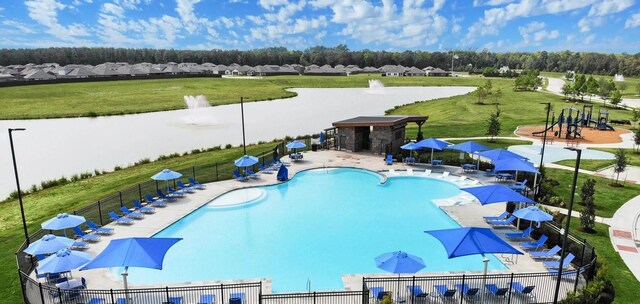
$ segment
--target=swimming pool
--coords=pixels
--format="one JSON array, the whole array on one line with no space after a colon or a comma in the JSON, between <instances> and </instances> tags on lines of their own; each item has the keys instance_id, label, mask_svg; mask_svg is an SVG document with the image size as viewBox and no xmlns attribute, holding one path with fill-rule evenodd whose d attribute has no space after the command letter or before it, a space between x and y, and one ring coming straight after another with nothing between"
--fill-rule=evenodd
<instances>
[{"instance_id":1,"label":"swimming pool","mask_svg":"<svg viewBox=\"0 0 640 304\"><path fill-rule=\"evenodd\" d=\"M448 215L431 203L432 199L451 197L461 192L456 185L441 180L416 177L391 177L382 185L379 174L359 169L319 169L300 172L290 182L249 190L237 190L224 195L192 213L155 235L157 237L182 237L183 241L176 244L166 255L163 271L147 269L129 269L129 282L139 285L234 279L272 278L274 292L306 290L308 279L313 290L343 290L341 274L356 274L385 273L376 267L374 257L386 252L401 250L422 257L426 265L424 272L483 270L482 256L470 256L448 260L444 249L437 240L422 231L458 227ZM244 204L220 206L220 202L244 192L251 201ZM500 261L491 255L489 269L507 269Z\"/></svg>"}]
</instances>

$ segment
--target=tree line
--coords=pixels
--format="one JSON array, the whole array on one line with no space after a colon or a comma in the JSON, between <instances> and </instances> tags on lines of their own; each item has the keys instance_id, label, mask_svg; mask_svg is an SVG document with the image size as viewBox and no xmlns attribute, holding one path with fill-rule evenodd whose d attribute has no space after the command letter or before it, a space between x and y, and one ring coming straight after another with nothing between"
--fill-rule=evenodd
<instances>
[{"instance_id":1,"label":"tree line","mask_svg":"<svg viewBox=\"0 0 640 304\"><path fill-rule=\"evenodd\" d=\"M269 64L280 65L286 64L317 65L351 65L379 67L385 65L400 65L408 67L414 66L422 69L429 66L450 70L453 61L454 71L472 71L489 67L508 66L512 69L520 69L559 72L573 71L583 74L613 75L619 73L628 76L640 75L640 54L612 54L568 51L554 52L541 51L537 52L518 52L498 53L487 51L460 50L443 52L410 51L396 52L364 50L353 51L343 44L333 47L316 46L301 50L290 50L284 47L273 47L243 51L237 50L176 50L172 49L81 47L25 49L0 49L0 65L56 63L61 65L74 64L88 64L95 65L107 62L149 63L186 62L203 63L208 62L227 65L234 63L253 66ZM454 53L458 58L452 60Z\"/></svg>"}]
</instances>

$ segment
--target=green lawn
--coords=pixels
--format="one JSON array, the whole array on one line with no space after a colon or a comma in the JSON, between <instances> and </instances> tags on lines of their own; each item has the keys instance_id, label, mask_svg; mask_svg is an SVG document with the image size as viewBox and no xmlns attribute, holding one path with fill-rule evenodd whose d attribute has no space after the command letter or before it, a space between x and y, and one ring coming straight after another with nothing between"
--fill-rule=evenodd
<instances>
[{"instance_id":1,"label":"green lawn","mask_svg":"<svg viewBox=\"0 0 640 304\"><path fill-rule=\"evenodd\" d=\"M603 169L612 165L615 163L615 160L581 160L580 165L580 169L583 169L593 171L597 171ZM640 166L640 153L632 151L634 149L624 149L627 157L629 161L629 165L634 166ZM575 162L574 158L569 160L564 160L556 162L558 164L573 167L575 166ZM618 149L612 148L589 148L591 149L603 151L615 154Z\"/></svg>"}]
</instances>

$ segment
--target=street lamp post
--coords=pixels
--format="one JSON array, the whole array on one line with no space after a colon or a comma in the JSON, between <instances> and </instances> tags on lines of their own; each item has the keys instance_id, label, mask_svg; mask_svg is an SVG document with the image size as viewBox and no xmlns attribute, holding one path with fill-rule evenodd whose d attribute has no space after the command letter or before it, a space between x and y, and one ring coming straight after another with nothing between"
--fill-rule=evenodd
<instances>
[{"instance_id":1,"label":"street lamp post","mask_svg":"<svg viewBox=\"0 0 640 304\"><path fill-rule=\"evenodd\" d=\"M242 127L243 145L243 155L247 155L246 150L245 130L244 117L243 98L244 97L240 97L241 110L242 122Z\"/></svg>"},{"instance_id":2,"label":"street lamp post","mask_svg":"<svg viewBox=\"0 0 640 304\"><path fill-rule=\"evenodd\" d=\"M581 156L582 150L572 147L566 147L565 149L571 150L577 152L577 156L576 161L574 174L572 184L571 194L570 201L567 218L564 231L563 236L559 265L558 274L555 291L554 299L554 303L558 303L559 292L563 269L563 263L564 261L567 238L569 233L571 216L574 200L578 175Z\"/></svg>"},{"instance_id":3,"label":"street lamp post","mask_svg":"<svg viewBox=\"0 0 640 304\"><path fill-rule=\"evenodd\" d=\"M452 57L451 64L451 76L454 76L454 59L458 59L459 58L458 56L454 54Z\"/></svg>"},{"instance_id":4,"label":"street lamp post","mask_svg":"<svg viewBox=\"0 0 640 304\"><path fill-rule=\"evenodd\" d=\"M18 173L15 155L12 137L12 131L25 131L25 128L9 128L8 131L12 157L15 177L17 189L17 193L19 201L23 227L26 241L28 246L30 243L30 241L26 221L23 205Z\"/></svg>"},{"instance_id":5,"label":"street lamp post","mask_svg":"<svg viewBox=\"0 0 640 304\"><path fill-rule=\"evenodd\" d=\"M539 168L542 168L546 144L547 136L548 121L551 108L551 103L549 102L545 102L547 103L539 103L546 105L547 110L545 124L544 132L543 137L543 141L540 161ZM535 187L534 197L537 197L539 187Z\"/></svg>"}]
</instances>

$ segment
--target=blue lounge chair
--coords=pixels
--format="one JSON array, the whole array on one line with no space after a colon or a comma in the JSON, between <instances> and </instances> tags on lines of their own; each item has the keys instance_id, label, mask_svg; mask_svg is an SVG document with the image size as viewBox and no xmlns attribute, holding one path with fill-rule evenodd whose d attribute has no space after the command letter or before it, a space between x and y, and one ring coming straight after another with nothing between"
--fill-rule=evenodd
<instances>
[{"instance_id":1,"label":"blue lounge chair","mask_svg":"<svg viewBox=\"0 0 640 304\"><path fill-rule=\"evenodd\" d=\"M456 284L456 288L459 290L463 297L467 298L467 301L473 300L478 294L479 292L479 288L473 287L474 288L471 287L467 284Z\"/></svg>"},{"instance_id":2,"label":"blue lounge chair","mask_svg":"<svg viewBox=\"0 0 640 304\"><path fill-rule=\"evenodd\" d=\"M253 171L248 168L245 171L247 175L251 178L258 179L256 178L260 178L260 175L256 173L253 172Z\"/></svg>"},{"instance_id":3,"label":"blue lounge chair","mask_svg":"<svg viewBox=\"0 0 640 304\"><path fill-rule=\"evenodd\" d=\"M392 165L393 163L393 156L390 154L388 154L385 160L386 165Z\"/></svg>"},{"instance_id":4,"label":"blue lounge chair","mask_svg":"<svg viewBox=\"0 0 640 304\"><path fill-rule=\"evenodd\" d=\"M229 304L245 304L245 294L243 293L231 293L230 297Z\"/></svg>"},{"instance_id":5,"label":"blue lounge chair","mask_svg":"<svg viewBox=\"0 0 640 304\"><path fill-rule=\"evenodd\" d=\"M103 298L94 298L90 299L87 303L88 304L102 304L106 303L106 300Z\"/></svg>"},{"instance_id":6,"label":"blue lounge chair","mask_svg":"<svg viewBox=\"0 0 640 304\"><path fill-rule=\"evenodd\" d=\"M512 216L505 220L492 221L488 221L486 222L494 228L509 227L514 222L516 218L515 216Z\"/></svg>"},{"instance_id":7,"label":"blue lounge chair","mask_svg":"<svg viewBox=\"0 0 640 304\"><path fill-rule=\"evenodd\" d=\"M529 252L530 256L535 259L558 259L559 257L560 256L555 255L561 251L561 247L560 247L556 245L557 246L555 246L549 250L545 251L535 251Z\"/></svg>"},{"instance_id":8,"label":"blue lounge chair","mask_svg":"<svg viewBox=\"0 0 640 304\"><path fill-rule=\"evenodd\" d=\"M140 219L144 218L144 214L143 214L139 212L131 211L125 206L121 206L120 209L125 216L131 218L136 219Z\"/></svg>"},{"instance_id":9,"label":"blue lounge chair","mask_svg":"<svg viewBox=\"0 0 640 304\"><path fill-rule=\"evenodd\" d=\"M162 200L158 200L153 198L150 194L146 194L145 197L146 201L154 207L164 207L166 206L166 202Z\"/></svg>"},{"instance_id":10,"label":"blue lounge chair","mask_svg":"<svg viewBox=\"0 0 640 304\"><path fill-rule=\"evenodd\" d=\"M115 304L127 304L127 302L125 298L117 298Z\"/></svg>"},{"instance_id":11,"label":"blue lounge chair","mask_svg":"<svg viewBox=\"0 0 640 304\"><path fill-rule=\"evenodd\" d=\"M172 186L167 186L167 192L168 192L170 196L174 196L181 197L185 196L185 192L183 191L178 190L171 187Z\"/></svg>"},{"instance_id":12,"label":"blue lounge chair","mask_svg":"<svg viewBox=\"0 0 640 304\"><path fill-rule=\"evenodd\" d=\"M563 261L562 268L565 269L568 267L575 257L572 253L568 253L566 257L565 257ZM560 268L560 262L558 261L550 261L548 262L543 262L545 263L543 265L547 268L556 269Z\"/></svg>"},{"instance_id":13,"label":"blue lounge chair","mask_svg":"<svg viewBox=\"0 0 640 304\"><path fill-rule=\"evenodd\" d=\"M512 183L509 187L513 190L517 192L521 192L525 190L526 188L526 183L529 181L526 179L522 182L517 182L513 184Z\"/></svg>"},{"instance_id":14,"label":"blue lounge chair","mask_svg":"<svg viewBox=\"0 0 640 304\"><path fill-rule=\"evenodd\" d=\"M182 304L183 300L183 297L169 297L167 302L162 303L164 304Z\"/></svg>"},{"instance_id":15,"label":"blue lounge chair","mask_svg":"<svg viewBox=\"0 0 640 304\"><path fill-rule=\"evenodd\" d=\"M518 239L529 238L531 233L533 232L533 228L532 227L528 227L528 228L521 232L513 233L506 233L505 237L506 236L509 239Z\"/></svg>"},{"instance_id":16,"label":"blue lounge chair","mask_svg":"<svg viewBox=\"0 0 640 304\"><path fill-rule=\"evenodd\" d=\"M500 288L495 284L486 284L485 287L493 296L498 297L505 297L507 293L509 290L509 288Z\"/></svg>"},{"instance_id":17,"label":"blue lounge chair","mask_svg":"<svg viewBox=\"0 0 640 304\"><path fill-rule=\"evenodd\" d=\"M372 287L370 288L371 294L376 301L376 302L380 302L388 292L384 292L384 287L375 286L377 287Z\"/></svg>"},{"instance_id":18,"label":"blue lounge chair","mask_svg":"<svg viewBox=\"0 0 640 304\"><path fill-rule=\"evenodd\" d=\"M159 196L158 197L166 201L176 200L178 198L175 196L170 195L166 195L162 192L163 191L159 189L155 191L157 192L155 193Z\"/></svg>"},{"instance_id":19,"label":"blue lounge chair","mask_svg":"<svg viewBox=\"0 0 640 304\"><path fill-rule=\"evenodd\" d=\"M144 206L137 200L133 200L133 204L136 209L143 213L153 213L155 212L155 208L151 206Z\"/></svg>"},{"instance_id":20,"label":"blue lounge chair","mask_svg":"<svg viewBox=\"0 0 640 304\"><path fill-rule=\"evenodd\" d=\"M197 182L193 177L189 177L188 179L191 186L197 189L201 190L206 188L206 186Z\"/></svg>"},{"instance_id":21,"label":"blue lounge chair","mask_svg":"<svg viewBox=\"0 0 640 304\"><path fill-rule=\"evenodd\" d=\"M508 216L512 215L508 212L506 211L501 214L497 216L485 216L482 218L486 221L490 221L505 220Z\"/></svg>"},{"instance_id":22,"label":"blue lounge chair","mask_svg":"<svg viewBox=\"0 0 640 304\"><path fill-rule=\"evenodd\" d=\"M87 243L83 241L75 241L70 247L70 249L75 250L83 250L88 248L88 243Z\"/></svg>"},{"instance_id":23,"label":"blue lounge chair","mask_svg":"<svg viewBox=\"0 0 640 304\"><path fill-rule=\"evenodd\" d=\"M520 247L525 250L536 249L536 250L542 247L548 239L549 238L545 235L542 235L537 241L533 242L526 242L520 243Z\"/></svg>"},{"instance_id":24,"label":"blue lounge chair","mask_svg":"<svg viewBox=\"0 0 640 304\"><path fill-rule=\"evenodd\" d=\"M187 186L181 181L177 181L178 188L179 186L181 190L188 193L194 193L196 191L195 188L188 186Z\"/></svg>"},{"instance_id":25,"label":"blue lounge chair","mask_svg":"<svg viewBox=\"0 0 640 304\"><path fill-rule=\"evenodd\" d=\"M100 235L96 234L87 234L78 227L80 226L75 226L77 227L73 227L74 233L75 231L76 236L84 241L90 241L94 242L99 240L100 239Z\"/></svg>"},{"instance_id":26,"label":"blue lounge chair","mask_svg":"<svg viewBox=\"0 0 640 304\"><path fill-rule=\"evenodd\" d=\"M517 295L526 296L534 298L536 297L532 293L535 287L535 285L531 285L525 286L521 283L519 282L514 282L511 284L511 288Z\"/></svg>"},{"instance_id":27,"label":"blue lounge chair","mask_svg":"<svg viewBox=\"0 0 640 304\"><path fill-rule=\"evenodd\" d=\"M236 170L233 171L234 176L238 182L239 181L244 182L248 180L249 179L245 176L243 176Z\"/></svg>"},{"instance_id":28,"label":"blue lounge chair","mask_svg":"<svg viewBox=\"0 0 640 304\"><path fill-rule=\"evenodd\" d=\"M89 228L94 232L100 234L111 234L115 231L113 230L115 229L106 227L101 227L97 225L91 221L87 221L86 223Z\"/></svg>"},{"instance_id":29,"label":"blue lounge chair","mask_svg":"<svg viewBox=\"0 0 640 304\"><path fill-rule=\"evenodd\" d=\"M424 298L429 295L427 294L429 293L424 292L419 285L408 285L407 287L409 291L410 296L413 298Z\"/></svg>"},{"instance_id":30,"label":"blue lounge chair","mask_svg":"<svg viewBox=\"0 0 640 304\"><path fill-rule=\"evenodd\" d=\"M273 170L271 168L267 168L265 167L260 163L258 163L258 167L261 173L262 172L266 174L273 174Z\"/></svg>"},{"instance_id":31,"label":"blue lounge chair","mask_svg":"<svg viewBox=\"0 0 640 304\"><path fill-rule=\"evenodd\" d=\"M436 291L437 295L435 296L441 297L443 301L447 300L451 300L455 298L456 289L450 289L445 285L435 285L434 287Z\"/></svg>"},{"instance_id":32,"label":"blue lounge chair","mask_svg":"<svg viewBox=\"0 0 640 304\"><path fill-rule=\"evenodd\" d=\"M108 214L111 218L113 220L118 224L132 224L133 222L133 220L129 218L123 217L119 217L115 212L111 211Z\"/></svg>"},{"instance_id":33,"label":"blue lounge chair","mask_svg":"<svg viewBox=\"0 0 640 304\"><path fill-rule=\"evenodd\" d=\"M215 295L213 294L205 294L201 295L199 300L197 304L214 304L215 302Z\"/></svg>"}]
</instances>

